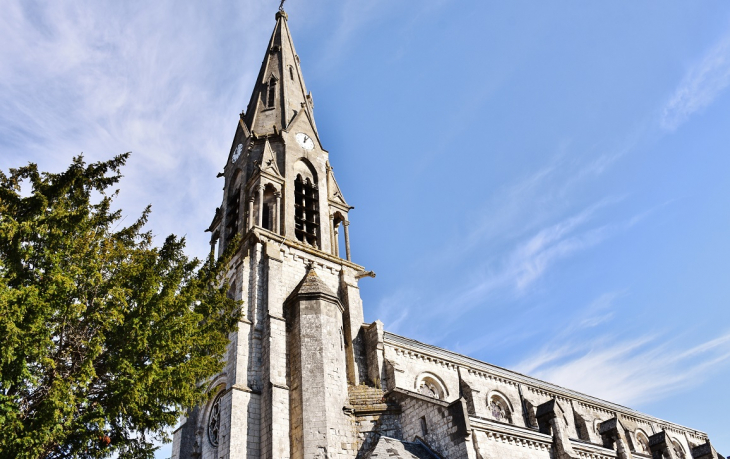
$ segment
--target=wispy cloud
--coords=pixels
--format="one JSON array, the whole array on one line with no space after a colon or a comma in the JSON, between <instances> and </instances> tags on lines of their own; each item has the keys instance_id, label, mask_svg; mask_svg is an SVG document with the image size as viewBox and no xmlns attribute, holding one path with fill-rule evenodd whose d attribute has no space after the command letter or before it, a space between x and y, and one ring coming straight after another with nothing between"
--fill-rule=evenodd
<instances>
[{"instance_id":1,"label":"wispy cloud","mask_svg":"<svg viewBox=\"0 0 730 459\"><path fill-rule=\"evenodd\" d=\"M686 348L686 337L666 334L645 334L629 337L608 331L618 328L608 323L615 319L614 311L620 310L620 300L627 296L627 290L602 294L581 311L538 351L532 353L514 366L515 370L556 384L626 405L645 403L662 398L676 391L700 384L711 375L713 367L730 359L730 332Z\"/></svg>"},{"instance_id":2,"label":"wispy cloud","mask_svg":"<svg viewBox=\"0 0 730 459\"><path fill-rule=\"evenodd\" d=\"M634 223L634 219L619 225L609 224L590 226L589 224L599 210L620 200L620 198L608 198L600 201L571 216L537 231L532 235L516 243L510 252L501 260L491 262L488 266L483 268L482 273L476 282L468 288L451 303L452 309L458 310L469 308L468 304L479 305L488 293L497 289L508 288L518 294L522 293L545 274L550 267L561 260L593 247L612 235L618 230L628 228Z\"/></svg>"},{"instance_id":3,"label":"wispy cloud","mask_svg":"<svg viewBox=\"0 0 730 459\"><path fill-rule=\"evenodd\" d=\"M701 61L690 69L663 109L660 122L663 129L670 131L674 130L686 121L692 115L710 105L730 84L730 33L728 33L716 44L710 49Z\"/></svg>"},{"instance_id":4,"label":"wispy cloud","mask_svg":"<svg viewBox=\"0 0 730 459\"><path fill-rule=\"evenodd\" d=\"M628 339L621 339L609 334L585 341L567 341L546 346L537 355L527 358L516 366L516 370L547 381L622 404L628 405L660 399L669 393L699 384L711 375L710 371L715 365L730 360L730 332L713 339L699 344L683 351L680 346L670 339L649 335Z\"/></svg>"},{"instance_id":5,"label":"wispy cloud","mask_svg":"<svg viewBox=\"0 0 730 459\"><path fill-rule=\"evenodd\" d=\"M265 6L256 4L235 4L199 9L164 0L153 4L108 2L84 3L62 2L38 3L9 0L4 3L0 20L0 84L0 168L5 169L33 161L45 170L58 170L69 164L72 156L83 152L88 160L100 160L130 150L134 153L126 168L119 203L126 213L135 215L149 202L154 207L150 224L156 234L187 234L192 252L200 256L208 253L204 231L220 198L219 183L213 179L225 160L237 118L255 78L264 42L272 26L274 5L267 9L269 21L257 20ZM236 23L236 27L220 27Z\"/></svg>"}]
</instances>

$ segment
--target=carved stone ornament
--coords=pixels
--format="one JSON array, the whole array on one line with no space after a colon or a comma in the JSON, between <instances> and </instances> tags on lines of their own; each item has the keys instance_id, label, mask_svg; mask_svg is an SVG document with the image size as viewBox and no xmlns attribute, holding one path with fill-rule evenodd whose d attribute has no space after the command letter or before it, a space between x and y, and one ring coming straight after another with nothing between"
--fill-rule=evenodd
<instances>
[{"instance_id":1,"label":"carved stone ornament","mask_svg":"<svg viewBox=\"0 0 730 459\"><path fill-rule=\"evenodd\" d=\"M437 388L432 384L427 383L429 382L423 381L419 388L419 392L423 395L437 399L439 399L439 392Z\"/></svg>"}]
</instances>

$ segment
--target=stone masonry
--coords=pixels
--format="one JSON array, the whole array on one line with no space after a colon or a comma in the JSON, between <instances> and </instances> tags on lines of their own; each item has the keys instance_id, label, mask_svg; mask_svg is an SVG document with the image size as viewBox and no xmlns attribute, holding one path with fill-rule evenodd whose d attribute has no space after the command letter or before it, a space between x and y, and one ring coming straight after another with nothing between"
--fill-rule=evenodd
<instances>
[{"instance_id":1,"label":"stone masonry","mask_svg":"<svg viewBox=\"0 0 730 459\"><path fill-rule=\"evenodd\" d=\"M362 459L375 458L534 459L631 459L635 458L720 459L705 433L649 416L624 407L387 332L382 321L365 324L358 281L375 275L351 260L348 213L353 208L345 201L314 121L314 102L306 88L284 11L280 9L247 109L240 115L223 174L223 199L210 225L211 251L218 254L235 243L235 254L227 272L231 296L243 301L245 316L231 335L224 370L210 381L200 381L211 395L208 403L191 409L174 434L173 458L220 459Z\"/></svg>"}]
</instances>

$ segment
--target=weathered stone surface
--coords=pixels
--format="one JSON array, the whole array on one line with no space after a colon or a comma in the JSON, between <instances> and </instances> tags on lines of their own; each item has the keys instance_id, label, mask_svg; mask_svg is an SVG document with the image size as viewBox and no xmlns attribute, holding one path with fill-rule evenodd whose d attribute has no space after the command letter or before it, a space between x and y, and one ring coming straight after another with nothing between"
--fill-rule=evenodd
<instances>
[{"instance_id":1,"label":"weathered stone surface","mask_svg":"<svg viewBox=\"0 0 730 459\"><path fill-rule=\"evenodd\" d=\"M384 436L380 437L374 448L363 457L363 459L388 458L391 459L440 459L440 456L436 455L420 442L408 442Z\"/></svg>"},{"instance_id":2,"label":"weathered stone surface","mask_svg":"<svg viewBox=\"0 0 730 459\"><path fill-rule=\"evenodd\" d=\"M611 459L646 458L649 449L656 459L719 458L704 433L648 416L630 409L385 331L384 323L365 324L358 280L375 275L350 260L348 206L321 143L314 120L312 95L307 92L284 12L280 12L246 113L241 115L223 174L225 179L223 201L210 226L211 246L221 252L236 234L242 238L241 250L231 260L228 273L232 296L243 301L245 316L230 339L224 370L212 380L201 382L211 393L211 401L191 411L174 434L173 457L209 459L354 459L382 457L472 459ZM217 438L210 437L211 420L215 420ZM340 247L339 231L344 231L345 247Z\"/></svg>"},{"instance_id":3,"label":"weathered stone surface","mask_svg":"<svg viewBox=\"0 0 730 459\"><path fill-rule=\"evenodd\" d=\"M697 446L691 449L692 459L725 459L717 453L708 439L706 443Z\"/></svg>"},{"instance_id":4,"label":"weathered stone surface","mask_svg":"<svg viewBox=\"0 0 730 459\"><path fill-rule=\"evenodd\" d=\"M628 441L625 434L625 428L617 417L601 422L599 432L604 440L604 446L616 449L618 459L632 459L632 456Z\"/></svg>"}]
</instances>

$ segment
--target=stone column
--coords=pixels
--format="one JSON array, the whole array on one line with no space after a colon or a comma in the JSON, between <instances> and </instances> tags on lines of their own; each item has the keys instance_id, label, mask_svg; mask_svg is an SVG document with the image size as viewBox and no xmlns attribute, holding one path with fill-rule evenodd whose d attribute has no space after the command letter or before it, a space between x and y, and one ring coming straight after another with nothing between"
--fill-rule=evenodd
<instances>
[{"instance_id":1,"label":"stone column","mask_svg":"<svg viewBox=\"0 0 730 459\"><path fill-rule=\"evenodd\" d=\"M334 255L339 257L339 226L334 226Z\"/></svg>"},{"instance_id":2,"label":"stone column","mask_svg":"<svg viewBox=\"0 0 730 459\"><path fill-rule=\"evenodd\" d=\"M335 252L335 246L334 225L334 216L330 214L329 223L329 227L331 246L331 252L334 256Z\"/></svg>"},{"instance_id":3,"label":"stone column","mask_svg":"<svg viewBox=\"0 0 730 459\"><path fill-rule=\"evenodd\" d=\"M277 234L281 234L281 229L282 223L280 219L283 214L281 211L281 191L275 191L274 195L276 200L275 203L275 215L273 216L274 222L274 230Z\"/></svg>"},{"instance_id":4,"label":"stone column","mask_svg":"<svg viewBox=\"0 0 730 459\"><path fill-rule=\"evenodd\" d=\"M346 220L341 223L344 225L345 244L346 246L346 257L348 261L351 261L350 243L349 238L349 221Z\"/></svg>"},{"instance_id":5,"label":"stone column","mask_svg":"<svg viewBox=\"0 0 730 459\"><path fill-rule=\"evenodd\" d=\"M248 212L247 225L247 229L251 229L254 225L253 224L253 207L254 199L255 199L253 195L252 194L249 198L248 203Z\"/></svg>"},{"instance_id":6,"label":"stone column","mask_svg":"<svg viewBox=\"0 0 730 459\"><path fill-rule=\"evenodd\" d=\"M258 186L256 189L258 196L258 207L257 226L262 227L263 227L262 219L263 217L263 190L264 192L263 186Z\"/></svg>"}]
</instances>

